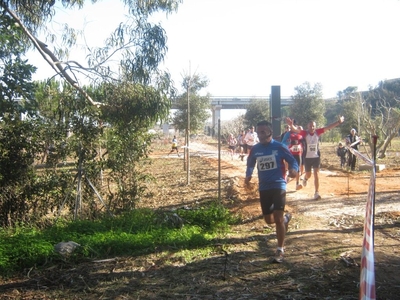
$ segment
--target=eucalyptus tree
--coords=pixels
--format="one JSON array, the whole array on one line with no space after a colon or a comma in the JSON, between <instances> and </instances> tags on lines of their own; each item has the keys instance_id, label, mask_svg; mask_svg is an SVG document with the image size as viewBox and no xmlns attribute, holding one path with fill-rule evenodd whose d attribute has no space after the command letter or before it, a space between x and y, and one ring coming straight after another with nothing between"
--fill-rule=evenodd
<instances>
[{"instance_id":1,"label":"eucalyptus tree","mask_svg":"<svg viewBox=\"0 0 400 300\"><path fill-rule=\"evenodd\" d=\"M200 130L203 130L206 121L210 116L209 110L211 109L210 101L210 95L201 96L200 91L208 86L208 79L199 75L193 75L183 77L182 86L184 92L179 95L174 99L174 103L177 110L175 112L173 116L172 121L176 129L185 131L190 123L189 133L195 133ZM188 124L188 114L191 121Z\"/></svg>"},{"instance_id":2,"label":"eucalyptus tree","mask_svg":"<svg viewBox=\"0 0 400 300\"><path fill-rule=\"evenodd\" d=\"M334 120L328 120L332 122L336 120L338 115L342 115L345 117L345 121L344 126L340 126L339 129L342 136L347 136L350 132L351 128L356 128L357 132L361 132L360 116L359 105L360 100L359 97L359 93L357 92L358 88L354 86L350 86L345 89L337 93L339 99L338 102L338 108L340 111L340 113L337 113Z\"/></svg>"},{"instance_id":3,"label":"eucalyptus tree","mask_svg":"<svg viewBox=\"0 0 400 300\"><path fill-rule=\"evenodd\" d=\"M310 121L315 121L317 124L317 126L322 126L325 124L326 120L324 116L325 112L325 103L323 99L322 86L320 83L317 83L312 86L309 82L302 83L302 85L295 87L296 94L292 96L293 102L291 107L290 112L291 117L295 119L300 126L301 124L304 128Z\"/></svg>"},{"instance_id":4,"label":"eucalyptus tree","mask_svg":"<svg viewBox=\"0 0 400 300\"><path fill-rule=\"evenodd\" d=\"M127 81L145 85L155 85L157 92L170 92L169 75L158 71L158 65L163 60L167 50L166 41L166 34L161 25L150 23L150 16L156 12L164 12L168 14L176 11L181 0L124 1L128 18L116 28L104 42L104 47L93 47L85 44L85 48L88 52L86 63L68 59L69 55L69 50L75 46L84 32L70 27L67 23L62 25L64 31L57 33L50 32L47 25L51 22L60 6L65 10L82 9L86 4L99 2L95 0L63 0L59 2L43 0L0 0L1 13L10 17L24 32L23 41L40 53L43 58L53 69L55 74L65 80L70 84L91 103L97 105L103 105L85 90L81 82L82 78L90 80L89 84L101 83L105 81L116 83L123 81ZM46 41L41 41L38 36L41 31L45 37ZM113 64L115 56L119 60L118 64ZM50 48L50 44L54 46L54 50Z\"/></svg>"},{"instance_id":5,"label":"eucalyptus tree","mask_svg":"<svg viewBox=\"0 0 400 300\"><path fill-rule=\"evenodd\" d=\"M48 31L49 25L56 16L57 8L70 9L80 9L89 3L94 3L98 1L69 0L57 1L17 0L0 0L0 8L1 18L9 20L11 25L19 28L19 34L16 40L23 46L35 49L54 70L53 79L62 79L61 90L53 80L38 84L34 99L29 94L21 95L26 99L31 98L40 114L38 118L43 124L53 124L45 131L41 130L43 140L42 151L47 151L49 143L56 143L57 154L63 152L63 156L75 157L78 171L83 169L92 182L98 180L100 172L104 167L111 170L107 199L114 202L116 208L134 207L133 203L139 198L142 188L138 182L144 178L138 172L137 164L140 158L146 157L149 152L150 138L146 133L148 128L156 122L167 118L171 103L170 98L174 96L175 90L169 74L159 70L158 66L164 59L167 50L165 30L159 25L151 23L151 16L157 12L171 13L177 10L180 0L123 1L125 5L127 18L114 29L101 47L85 45L87 62L77 61L70 57L70 50L84 38L84 32L72 28L67 24L62 25L63 31L55 33ZM14 92L21 88L20 82L15 82L19 83L8 90ZM62 157L58 156L53 163L55 167ZM103 153L98 153L99 145L102 145ZM1 43L8 43L6 38ZM38 38L44 36L44 41Z\"/></svg>"},{"instance_id":6,"label":"eucalyptus tree","mask_svg":"<svg viewBox=\"0 0 400 300\"><path fill-rule=\"evenodd\" d=\"M71 132L72 118L76 111L72 108L70 103L75 101L77 92L67 83L54 80L35 82L35 93L33 99L29 101L33 102L38 114L37 119L42 123L39 134L43 142L40 162L55 167L61 161L67 161L68 152L65 146L68 135ZM53 155L56 149L58 155Z\"/></svg>"},{"instance_id":7,"label":"eucalyptus tree","mask_svg":"<svg viewBox=\"0 0 400 300\"><path fill-rule=\"evenodd\" d=\"M39 125L36 121L28 122L23 117L31 117L36 113L24 99L32 98L33 92L33 85L30 80L35 67L29 64L22 58L26 48L21 39L21 30L9 16L1 14L0 19L0 226L10 225L14 222L24 219L26 212L34 206L27 205L33 193L31 185L35 182L34 171L32 165L41 147L37 131Z\"/></svg>"},{"instance_id":8,"label":"eucalyptus tree","mask_svg":"<svg viewBox=\"0 0 400 300\"><path fill-rule=\"evenodd\" d=\"M244 125L245 125L244 129L254 126L259 122L265 120L271 121L270 114L269 101L266 99L251 99L249 104L248 104L246 108L246 112L244 115Z\"/></svg>"},{"instance_id":9,"label":"eucalyptus tree","mask_svg":"<svg viewBox=\"0 0 400 300\"><path fill-rule=\"evenodd\" d=\"M160 71L158 67L163 60L167 51L167 40L166 33L160 25L151 22L151 17L154 13L161 12L168 14L176 11L181 0L122 1L126 9L126 20L122 21L110 34L101 47L85 46L87 62L80 62L69 58L71 49L84 39L84 32L70 27L66 24L62 24L63 31L54 33L48 30L57 10L61 7L65 10L82 9L85 5L99 2L95 0L64 0L59 2L43 0L0 0L0 12L20 28L19 42L38 51L44 59L54 70L54 77L58 76L66 81L91 104L101 108L102 112L119 111L119 119L124 112L130 112L122 118L128 122L135 119L164 119L168 116L170 105L170 99L175 93L172 81L168 73ZM133 96L126 94L116 105L111 92L106 98L97 99L84 87L102 87L106 82L108 91L114 88L116 92L129 85L136 91L142 91ZM121 104L125 108L137 101L143 102L140 111L121 110ZM45 42L39 39L39 33L44 36Z\"/></svg>"},{"instance_id":10,"label":"eucalyptus tree","mask_svg":"<svg viewBox=\"0 0 400 300\"><path fill-rule=\"evenodd\" d=\"M23 108L20 102L14 100L27 99L31 99L33 94L33 85L31 81L32 75L36 69L33 65L27 63L23 56L27 48L22 39L23 33L17 24L8 15L0 15L0 98L0 103L1 107L0 112L0 117L4 118L7 115L11 115L16 118L19 118Z\"/></svg>"}]
</instances>

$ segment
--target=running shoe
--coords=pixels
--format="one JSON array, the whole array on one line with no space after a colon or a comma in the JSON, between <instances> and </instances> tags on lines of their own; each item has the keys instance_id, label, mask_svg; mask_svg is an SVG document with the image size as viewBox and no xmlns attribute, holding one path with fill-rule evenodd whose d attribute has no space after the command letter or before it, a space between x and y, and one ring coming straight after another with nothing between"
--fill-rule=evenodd
<instances>
[{"instance_id":1,"label":"running shoe","mask_svg":"<svg viewBox=\"0 0 400 300\"><path fill-rule=\"evenodd\" d=\"M305 188L307 185L307 180L308 179L304 178L302 184Z\"/></svg>"},{"instance_id":2,"label":"running shoe","mask_svg":"<svg viewBox=\"0 0 400 300\"><path fill-rule=\"evenodd\" d=\"M280 263L282 263L284 259L284 255L282 251L280 250L276 250L276 252L273 259L273 262Z\"/></svg>"},{"instance_id":3,"label":"running shoe","mask_svg":"<svg viewBox=\"0 0 400 300\"><path fill-rule=\"evenodd\" d=\"M321 197L317 191L314 195L314 200L320 200L321 198Z\"/></svg>"}]
</instances>

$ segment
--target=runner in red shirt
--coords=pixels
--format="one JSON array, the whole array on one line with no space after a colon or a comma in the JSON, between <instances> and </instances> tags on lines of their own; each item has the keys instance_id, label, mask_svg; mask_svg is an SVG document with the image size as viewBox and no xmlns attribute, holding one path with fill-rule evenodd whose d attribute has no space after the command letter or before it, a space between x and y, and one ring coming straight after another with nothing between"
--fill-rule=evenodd
<instances>
[{"instance_id":1,"label":"runner in red shirt","mask_svg":"<svg viewBox=\"0 0 400 300\"><path fill-rule=\"evenodd\" d=\"M289 129L289 131L285 133L282 139L282 143L286 145L289 149L289 150L296 160L299 166L299 169L302 164L303 146L302 139L304 138L300 134L294 131ZM299 183L300 177L300 173L299 171L296 177L296 190L300 190L303 186ZM292 124L296 125L296 123L294 119ZM295 129L298 129L297 125Z\"/></svg>"},{"instance_id":2,"label":"runner in red shirt","mask_svg":"<svg viewBox=\"0 0 400 300\"><path fill-rule=\"evenodd\" d=\"M303 186L306 187L307 185L307 181L311 176L311 171L313 168L314 180L315 192L314 196L314 200L318 200L322 198L319 194L319 177L318 175L320 167L320 160L319 139L320 135L321 135L327 131L336 127L344 122L344 118L345 117L341 116L338 121L324 127L316 129L316 121L310 121L307 126L307 130L300 130L293 125L293 120L289 118L286 119L287 124L289 125L291 130L297 132L302 136L305 141L305 159L304 163L305 169L305 175L303 181Z\"/></svg>"}]
</instances>

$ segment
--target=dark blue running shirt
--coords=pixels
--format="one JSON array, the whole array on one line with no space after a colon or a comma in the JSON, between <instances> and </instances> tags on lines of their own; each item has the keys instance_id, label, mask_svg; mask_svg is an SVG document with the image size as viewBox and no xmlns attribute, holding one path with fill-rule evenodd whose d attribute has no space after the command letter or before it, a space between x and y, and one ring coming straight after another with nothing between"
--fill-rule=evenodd
<instances>
[{"instance_id":1,"label":"dark blue running shirt","mask_svg":"<svg viewBox=\"0 0 400 300\"><path fill-rule=\"evenodd\" d=\"M296 160L285 145L272 139L270 143L266 144L259 143L253 146L247 160L246 178L247 177L251 176L257 163L259 183L259 190L280 189L286 190L285 169L284 159L288 164L290 169L294 169L298 171L299 167Z\"/></svg>"}]
</instances>

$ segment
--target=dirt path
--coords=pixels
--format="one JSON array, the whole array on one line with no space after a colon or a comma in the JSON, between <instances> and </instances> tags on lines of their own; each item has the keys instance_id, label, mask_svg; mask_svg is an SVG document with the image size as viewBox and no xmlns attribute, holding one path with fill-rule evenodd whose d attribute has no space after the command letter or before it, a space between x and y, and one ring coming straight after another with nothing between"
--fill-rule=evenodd
<instances>
[{"instance_id":1,"label":"dirt path","mask_svg":"<svg viewBox=\"0 0 400 300\"><path fill-rule=\"evenodd\" d=\"M370 172L358 172L349 173L335 168L338 159L325 148L323 166L320 173L320 192L322 199L317 201L312 199L314 192L312 177L308 182L308 186L299 191L295 191L295 181L288 183L286 208L293 216L286 238L285 263L278 266L270 263L270 258L276 246L276 237L274 228L266 225L262 218L258 197L256 173L251 188L245 188L244 179L246 163L236 156L232 159L225 150L222 155L221 170L224 203L235 213L242 214L242 223L232 227L232 232L227 239L222 242L229 256L229 264L227 268L229 277L223 286L207 284L207 291L221 291L222 299L239 299L232 295L242 295L240 299L358 299L358 290L365 210L370 179ZM377 176L376 180L375 231L375 260L377 292L377 299L396 299L400 291L396 274L400 261L399 251L400 239L399 221L400 215L399 192L400 168L383 169ZM205 187L196 188L197 179L209 182L207 188L211 185L216 186L218 164L216 148L192 145L193 167L192 171L193 181L189 191L182 182L177 200L183 203L193 203L192 199L206 198L201 194ZM198 156L207 160L207 164L195 165ZM170 207L174 207L170 196L162 199ZM201 268L212 269L210 265Z\"/></svg>"},{"instance_id":2,"label":"dirt path","mask_svg":"<svg viewBox=\"0 0 400 300\"><path fill-rule=\"evenodd\" d=\"M325 168L321 168L319 177L321 200L313 200L314 190L313 177L309 179L307 186L297 192L295 188L296 184L295 180L289 181L287 189L287 210L301 213L305 215L328 218L339 216L344 214L352 216L359 216L364 217L368 190L370 183L370 179L371 173L368 171L348 172L332 168L329 170ZM375 209L376 213L396 211L400 211L399 195L400 191L400 169L384 169L376 174L376 200ZM257 182L256 172L253 177L253 190L251 194L244 186L244 177L246 166L246 158L242 162L237 154L233 158L224 150L221 156L221 173L227 177L234 178L238 196L241 201L246 201L257 196L256 188ZM191 147L193 156L200 156L209 158L210 163L218 170L217 151L212 147L197 143L193 143ZM252 214L260 214L260 208L258 203L250 204L248 202L241 208Z\"/></svg>"},{"instance_id":3,"label":"dirt path","mask_svg":"<svg viewBox=\"0 0 400 300\"><path fill-rule=\"evenodd\" d=\"M321 200L311 200L314 193L312 181L300 191L295 191L295 182L289 182L287 192L287 210L294 214L286 237L285 261L281 264L272 264L270 259L276 247L276 236L274 228L267 226L262 218L259 204L256 177L251 188L244 187L245 162L236 157L232 158L223 151L221 166L221 181L223 189L223 203L233 211L242 214L241 222L230 227L229 233L223 233L205 249L195 250L190 247L171 246L164 249L155 248L154 252L138 256L115 257L98 262L89 261L76 264L67 262L31 269L18 278L8 278L0 282L0 299L174 299L196 300L221 299L262 300L289 299L304 300L317 299L330 300L334 299L355 300L359 296L360 267L366 197L369 184L369 172L348 173L335 169L336 158L325 153L325 157L332 159L331 163L325 159L320 175L320 188ZM147 190L140 204L144 207L169 210L185 207L197 207L203 202L216 201L218 164L216 148L192 144L191 185L186 183L186 172L182 171L183 159L175 154L165 155L170 151L160 149L153 157L152 168L145 169L157 180L147 181ZM393 168L377 173L376 188L375 255L377 299L399 299L400 287L397 273L400 265L400 206L398 202L399 195L400 169ZM203 256L203 250L210 251Z\"/></svg>"}]
</instances>

